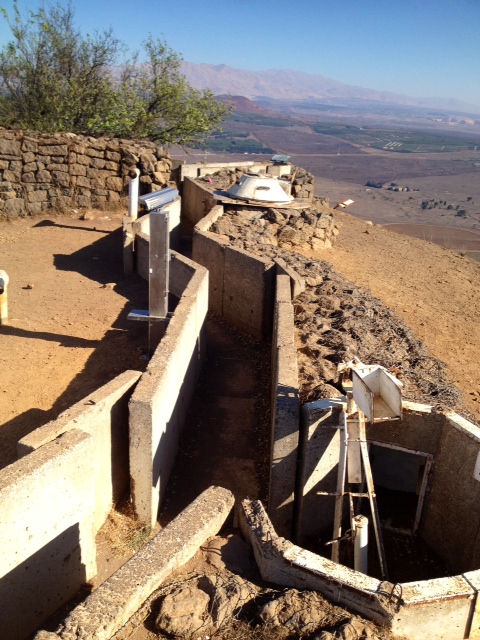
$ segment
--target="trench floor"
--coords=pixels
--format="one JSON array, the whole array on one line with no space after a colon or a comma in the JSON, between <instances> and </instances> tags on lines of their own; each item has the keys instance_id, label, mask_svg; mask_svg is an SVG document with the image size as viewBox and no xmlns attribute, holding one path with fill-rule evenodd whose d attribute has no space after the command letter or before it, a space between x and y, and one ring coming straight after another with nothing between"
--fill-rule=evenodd
<instances>
[{"instance_id":1,"label":"trench floor","mask_svg":"<svg viewBox=\"0 0 480 640\"><path fill-rule=\"evenodd\" d=\"M170 477L160 515L160 525L164 526L184 509L204 490L212 485L222 486L231 490L238 501L247 497L265 500L268 493L268 472L270 407L270 346L258 342L234 329L216 316L209 314L207 322L207 341L206 358L182 435L176 461Z\"/></svg>"}]
</instances>

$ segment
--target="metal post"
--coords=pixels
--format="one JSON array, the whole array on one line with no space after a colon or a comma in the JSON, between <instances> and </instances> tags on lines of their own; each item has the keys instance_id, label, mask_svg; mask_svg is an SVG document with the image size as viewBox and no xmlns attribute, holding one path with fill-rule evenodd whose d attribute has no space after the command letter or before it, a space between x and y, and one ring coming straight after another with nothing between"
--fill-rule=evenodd
<instances>
[{"instance_id":1,"label":"metal post","mask_svg":"<svg viewBox=\"0 0 480 640\"><path fill-rule=\"evenodd\" d=\"M4 271L0 269L0 326L7 325L8 323L8 307L7 292L9 280L8 274Z\"/></svg>"},{"instance_id":2,"label":"metal post","mask_svg":"<svg viewBox=\"0 0 480 640\"><path fill-rule=\"evenodd\" d=\"M368 575L368 518L362 515L357 515L353 520L355 528L354 559L354 569Z\"/></svg>"},{"instance_id":3,"label":"metal post","mask_svg":"<svg viewBox=\"0 0 480 640\"><path fill-rule=\"evenodd\" d=\"M150 240L149 263L149 355L152 356L165 331L165 324L155 319L166 318L168 311L169 256L169 215L167 211L159 210L150 211Z\"/></svg>"},{"instance_id":4,"label":"metal post","mask_svg":"<svg viewBox=\"0 0 480 640\"><path fill-rule=\"evenodd\" d=\"M383 539L374 486L367 444L366 440L365 417L363 413L359 410L358 414L360 441L360 446L365 474L366 483L368 492L377 546L380 568L381 578L387 581L388 577Z\"/></svg>"},{"instance_id":5,"label":"metal post","mask_svg":"<svg viewBox=\"0 0 480 640\"><path fill-rule=\"evenodd\" d=\"M133 221L137 219L138 215L139 186L139 178L140 172L138 168L133 168L129 174L130 178L129 187L129 210L128 215Z\"/></svg>"},{"instance_id":6,"label":"metal post","mask_svg":"<svg viewBox=\"0 0 480 640\"><path fill-rule=\"evenodd\" d=\"M123 218L123 256L124 276L132 275L134 271L134 233L133 222L138 218L138 204L139 182L140 171L135 168L130 172L129 193L129 214Z\"/></svg>"}]
</instances>

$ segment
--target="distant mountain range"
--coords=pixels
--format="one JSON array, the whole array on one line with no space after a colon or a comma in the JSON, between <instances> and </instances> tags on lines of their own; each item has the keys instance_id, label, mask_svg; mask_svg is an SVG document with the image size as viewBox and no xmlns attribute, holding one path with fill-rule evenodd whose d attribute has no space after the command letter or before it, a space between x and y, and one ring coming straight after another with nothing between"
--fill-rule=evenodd
<instances>
[{"instance_id":1,"label":"distant mountain range","mask_svg":"<svg viewBox=\"0 0 480 640\"><path fill-rule=\"evenodd\" d=\"M347 106L351 101L357 108L364 102L388 104L472 114L480 114L480 106L468 104L456 99L430 98L415 98L391 92L385 92L344 84L320 75L315 75L287 69L260 71L251 71L233 68L225 65L196 64L183 61L183 72L192 86L198 89L209 88L215 95L228 94L245 97L255 101L266 98L283 101L303 101L308 100L325 102L329 104L340 103Z\"/></svg>"}]
</instances>

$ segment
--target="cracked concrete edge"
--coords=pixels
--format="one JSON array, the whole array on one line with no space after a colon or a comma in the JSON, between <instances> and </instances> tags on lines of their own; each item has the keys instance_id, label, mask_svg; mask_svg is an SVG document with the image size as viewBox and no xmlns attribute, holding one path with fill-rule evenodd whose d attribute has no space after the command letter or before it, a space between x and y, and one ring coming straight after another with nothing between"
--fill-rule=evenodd
<instances>
[{"instance_id":1,"label":"cracked concrete edge","mask_svg":"<svg viewBox=\"0 0 480 640\"><path fill-rule=\"evenodd\" d=\"M126 394L131 393L142 374L140 371L126 370L73 405L60 414L57 418L34 430L18 441L17 446L17 454L19 459L47 443L52 441L66 431L79 428L89 434L95 429L98 418L103 412L111 411L112 406Z\"/></svg>"},{"instance_id":2,"label":"cracked concrete edge","mask_svg":"<svg viewBox=\"0 0 480 640\"><path fill-rule=\"evenodd\" d=\"M338 564L299 547L277 535L260 501L244 500L238 508L240 527L244 536L252 545L256 561L263 579L283 586L318 591L338 605L350 608L380 624L390 625L394 614L393 606L388 603L388 599L380 594L380 586L384 589L387 584Z\"/></svg>"},{"instance_id":3,"label":"cracked concrete edge","mask_svg":"<svg viewBox=\"0 0 480 640\"><path fill-rule=\"evenodd\" d=\"M228 516L234 504L234 495L225 488L212 486L199 496L144 547L84 601L76 607L60 626L55 633L39 631L33 640L108 640L125 625L143 603L163 582L172 572L190 560L209 537L217 534Z\"/></svg>"}]
</instances>

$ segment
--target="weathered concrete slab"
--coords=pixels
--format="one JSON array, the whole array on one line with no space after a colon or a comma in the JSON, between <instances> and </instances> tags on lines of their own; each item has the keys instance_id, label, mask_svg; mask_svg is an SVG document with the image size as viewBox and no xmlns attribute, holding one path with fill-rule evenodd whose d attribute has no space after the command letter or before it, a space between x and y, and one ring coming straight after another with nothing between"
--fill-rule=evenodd
<instances>
[{"instance_id":1,"label":"weathered concrete slab","mask_svg":"<svg viewBox=\"0 0 480 640\"><path fill-rule=\"evenodd\" d=\"M70 614L54 635L40 632L36 635L36 640L77 640L81 638L92 640L108 640L127 623L131 617L143 603L162 583L171 573L191 559L208 538L218 533L233 507L234 497L229 491L221 487L211 487L204 492L111 577Z\"/></svg>"},{"instance_id":2,"label":"weathered concrete slab","mask_svg":"<svg viewBox=\"0 0 480 640\"><path fill-rule=\"evenodd\" d=\"M205 322L208 309L208 274L203 267L198 266L185 290L164 336L139 383L130 401L130 471L133 503L137 516L151 526L155 525L159 507L177 451L178 441L189 405L194 392L205 348Z\"/></svg>"},{"instance_id":3,"label":"weathered concrete slab","mask_svg":"<svg viewBox=\"0 0 480 640\"><path fill-rule=\"evenodd\" d=\"M224 288L225 260L225 250L229 243L215 234L206 233L195 230L193 236L192 257L195 262L202 265L208 270L209 278L209 309L214 313L220 316L223 316Z\"/></svg>"},{"instance_id":4,"label":"weathered concrete slab","mask_svg":"<svg viewBox=\"0 0 480 640\"><path fill-rule=\"evenodd\" d=\"M129 445L128 426L129 419L128 403L135 385L141 376L141 372L129 370L121 374L62 413L58 418L35 430L20 440L17 445L17 451L20 458L52 441L63 433L73 429L79 429L92 435L94 440L94 467L96 506L96 530L100 529L115 501L120 498L128 486L129 478L128 449Z\"/></svg>"},{"instance_id":5,"label":"weathered concrete slab","mask_svg":"<svg viewBox=\"0 0 480 640\"><path fill-rule=\"evenodd\" d=\"M95 518L94 443L92 436L77 430L72 430L0 471L0 510L2 514L2 525L0 529L0 545L2 550L0 564L0 634L3 640L20 640L37 629L44 620L78 591L81 586L96 574Z\"/></svg>"}]
</instances>

